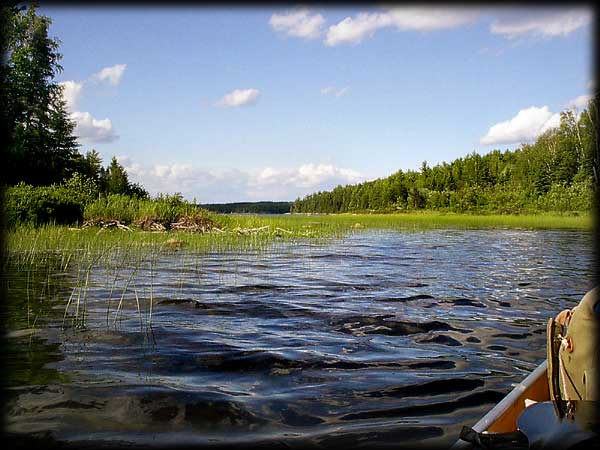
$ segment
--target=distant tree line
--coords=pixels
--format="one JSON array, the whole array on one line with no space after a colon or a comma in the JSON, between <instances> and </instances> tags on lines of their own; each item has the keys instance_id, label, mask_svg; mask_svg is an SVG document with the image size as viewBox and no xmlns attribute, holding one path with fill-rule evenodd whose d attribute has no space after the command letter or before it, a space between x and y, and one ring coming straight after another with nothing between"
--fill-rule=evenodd
<instances>
[{"instance_id":1,"label":"distant tree line","mask_svg":"<svg viewBox=\"0 0 600 450\"><path fill-rule=\"evenodd\" d=\"M593 204L599 173L596 137L598 120L597 99L593 98L579 116L571 110L562 113L559 127L547 131L538 137L534 144L522 144L519 149L512 151L495 150L485 155L473 153L448 163L444 162L433 167L424 162L419 171L400 170L388 177L354 185L338 186L331 191L317 192L295 201L292 206L292 212L309 213L333 213L357 211L373 211L434 210L464 212L480 212L491 211L505 213L529 211L590 211Z\"/></svg>"},{"instance_id":2,"label":"distant tree line","mask_svg":"<svg viewBox=\"0 0 600 450\"><path fill-rule=\"evenodd\" d=\"M282 214L289 213L291 210L292 202L283 202L261 201L259 202L244 202L224 203L204 204L200 205L201 207L211 211L222 213L237 213L268 214Z\"/></svg>"}]
</instances>

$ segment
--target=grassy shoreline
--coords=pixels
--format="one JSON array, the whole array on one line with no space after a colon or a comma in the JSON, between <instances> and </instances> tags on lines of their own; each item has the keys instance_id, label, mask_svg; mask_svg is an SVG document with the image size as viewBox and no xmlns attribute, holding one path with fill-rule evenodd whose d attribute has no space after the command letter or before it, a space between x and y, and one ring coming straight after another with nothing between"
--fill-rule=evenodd
<instances>
[{"instance_id":1,"label":"grassy shoreline","mask_svg":"<svg viewBox=\"0 0 600 450\"><path fill-rule=\"evenodd\" d=\"M151 323L154 305L152 286L139 297L136 286L130 284L137 273L151 274L162 258L172 258L173 251L184 250L179 256L198 270L203 255L214 253L266 252L273 251L279 245L319 245L349 234L378 229L408 233L439 229L553 229L591 231L595 222L591 214L565 216L547 214L514 216L419 212L396 214L279 215L275 216L245 215L212 215L218 221L219 229L204 233L177 231L154 232L141 230L105 229L97 227L78 228L56 225L19 227L6 232L4 244L3 273L11 273L42 280L40 290L49 289L67 283L71 292L64 291L64 324L80 328L86 325L88 292L90 276L100 266L106 274L105 288L109 290L106 316L107 326L123 316L122 306L127 303L131 313L139 316L141 330ZM39 305L29 304L29 297L38 298L34 288L27 284L27 316L21 318L28 328L36 326L29 319L37 317Z\"/></svg>"},{"instance_id":2,"label":"grassy shoreline","mask_svg":"<svg viewBox=\"0 0 600 450\"><path fill-rule=\"evenodd\" d=\"M95 227L80 229L65 226L49 225L38 227L18 227L5 233L5 257L34 260L38 255L59 252L69 254L104 254L116 248L134 250L146 249L152 253L181 248L202 252L245 250L264 248L275 242L335 238L354 232L371 229L386 229L402 231L414 231L445 228L466 229L528 229L532 230L549 229L592 231L596 223L592 214L572 215L547 214L509 215L481 215L427 212L392 214L354 214L310 215L298 214L277 216L245 215L212 215L219 223L221 230L208 233L192 233L179 231L151 232L137 230L129 232L118 230L101 232Z\"/></svg>"},{"instance_id":3,"label":"grassy shoreline","mask_svg":"<svg viewBox=\"0 0 600 450\"><path fill-rule=\"evenodd\" d=\"M509 228L532 229L571 229L592 231L595 225L595 217L590 213L571 214L551 213L521 214L478 214L426 211L395 213L347 213L327 215L305 215L314 218L324 217L344 225L360 223L367 228L389 228L394 229L417 225L426 228L441 228L445 227L474 229L483 228Z\"/></svg>"}]
</instances>

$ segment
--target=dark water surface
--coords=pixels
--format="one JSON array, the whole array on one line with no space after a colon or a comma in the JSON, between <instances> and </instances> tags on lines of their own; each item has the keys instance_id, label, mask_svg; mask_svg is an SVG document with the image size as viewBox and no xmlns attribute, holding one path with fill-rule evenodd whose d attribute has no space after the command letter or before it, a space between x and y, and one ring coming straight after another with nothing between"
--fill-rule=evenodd
<instances>
[{"instance_id":1,"label":"dark water surface","mask_svg":"<svg viewBox=\"0 0 600 450\"><path fill-rule=\"evenodd\" d=\"M5 365L10 395L4 409L6 430L14 434L43 435L72 443L104 441L126 445L202 444L206 445L264 443L317 448L448 446L456 439L462 425L472 425L545 358L545 327L547 319L566 307L573 307L591 286L591 233L571 231L480 230L432 230L417 232L370 231L357 233L323 246L309 242L276 245L268 251L201 255L183 251L161 253L153 263L121 271L105 266L91 268L87 282L81 273L62 274L49 268L5 272L3 281L9 307ZM78 295L81 318L85 312L85 326L71 327ZM63 327L66 302L72 294L72 301Z\"/></svg>"}]
</instances>

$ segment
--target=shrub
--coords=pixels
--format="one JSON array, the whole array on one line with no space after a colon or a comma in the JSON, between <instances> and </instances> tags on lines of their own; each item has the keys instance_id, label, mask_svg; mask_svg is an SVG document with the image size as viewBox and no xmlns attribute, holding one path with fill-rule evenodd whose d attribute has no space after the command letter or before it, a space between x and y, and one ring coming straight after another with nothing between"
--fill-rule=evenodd
<instances>
[{"instance_id":1,"label":"shrub","mask_svg":"<svg viewBox=\"0 0 600 450\"><path fill-rule=\"evenodd\" d=\"M161 223L167 227L172 223L177 222L182 216L206 215L206 211L199 207L184 200L180 194L168 195L161 194L155 198L144 198L132 197L122 194L112 194L100 198L86 206L84 213L85 220L95 222L116 220L125 224L137 223L143 221L153 221Z\"/></svg>"},{"instance_id":2,"label":"shrub","mask_svg":"<svg viewBox=\"0 0 600 450\"><path fill-rule=\"evenodd\" d=\"M593 205L594 197L593 183L589 179L582 181L574 182L570 185L563 184L553 184L545 195L539 197L536 206L540 209L546 211L551 211L555 210L564 211L590 211Z\"/></svg>"},{"instance_id":3,"label":"shrub","mask_svg":"<svg viewBox=\"0 0 600 450\"><path fill-rule=\"evenodd\" d=\"M21 224L37 226L45 223L74 224L82 221L84 206L71 189L65 186L57 185L33 187L22 182L17 185L6 189L5 194L5 207L7 226L12 227Z\"/></svg>"},{"instance_id":4,"label":"shrub","mask_svg":"<svg viewBox=\"0 0 600 450\"><path fill-rule=\"evenodd\" d=\"M109 195L101 197L86 206L84 212L84 219L87 221L108 221L115 220L127 224L132 223L136 216L140 200L136 197L131 197L124 194L109 194Z\"/></svg>"}]
</instances>

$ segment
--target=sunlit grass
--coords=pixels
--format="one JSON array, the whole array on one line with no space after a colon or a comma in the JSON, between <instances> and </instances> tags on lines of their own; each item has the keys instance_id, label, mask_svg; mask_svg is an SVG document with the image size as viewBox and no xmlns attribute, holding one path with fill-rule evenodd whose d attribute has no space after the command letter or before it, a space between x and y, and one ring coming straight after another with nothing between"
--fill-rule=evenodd
<instances>
[{"instance_id":1,"label":"sunlit grass","mask_svg":"<svg viewBox=\"0 0 600 450\"><path fill-rule=\"evenodd\" d=\"M562 216L554 214L516 215L476 215L445 213L423 212L421 213L385 214L290 215L272 216L250 215L214 215L220 230L207 233L192 233L180 231L161 233L138 231L104 230L94 227L79 229L62 226L22 227L8 231L5 235L5 257L13 260L32 263L41 262L50 255L58 257L66 269L75 257L88 257L126 260L140 252L150 254L176 250L182 248L190 251L203 253L265 249L275 242L311 239L326 239L340 237L348 233L371 229L385 229L411 231L417 229L455 228L466 229L491 228L552 229L592 230L595 220L591 214Z\"/></svg>"},{"instance_id":2,"label":"sunlit grass","mask_svg":"<svg viewBox=\"0 0 600 450\"><path fill-rule=\"evenodd\" d=\"M154 304L152 286L140 296L135 283L136 276L141 272L150 273L151 280L158 259L183 250L180 257L204 254L253 251L271 252L280 244L291 245L308 241L317 245L337 238L371 229L394 230L401 232L413 232L432 229L551 229L592 230L595 222L592 215L563 215L549 214L527 215L474 215L447 213L423 212L419 213L383 214L291 215L266 216L262 215L210 215L219 228L208 233L194 233L182 231L159 232L111 230L97 227L77 228L62 226L21 227L5 232L4 269L28 271L51 265L60 273L70 273L73 278L72 288L64 309L63 324L82 329L86 324L88 294L91 272L100 266L107 275L106 286L110 292L107 299L106 326L117 326L123 315L124 302L134 302L141 328L146 329L152 324ZM31 320L28 312L27 323L29 328Z\"/></svg>"},{"instance_id":3,"label":"sunlit grass","mask_svg":"<svg viewBox=\"0 0 600 450\"><path fill-rule=\"evenodd\" d=\"M94 227L79 229L62 226L22 227L8 231L5 235L5 263L18 264L44 264L49 257L59 262L64 271L73 264L128 264L144 255L149 256L184 249L189 252L202 253L254 250L266 250L278 242L296 242L308 239L320 241L344 236L349 233L372 229L387 229L403 231L443 228L475 229L484 228L560 229L591 230L595 224L592 215L564 216L546 214L532 215L476 215L431 213L384 214L295 215L273 216L243 215L217 216L220 231L205 233L192 233L180 231L161 233L138 231L104 230Z\"/></svg>"}]
</instances>

